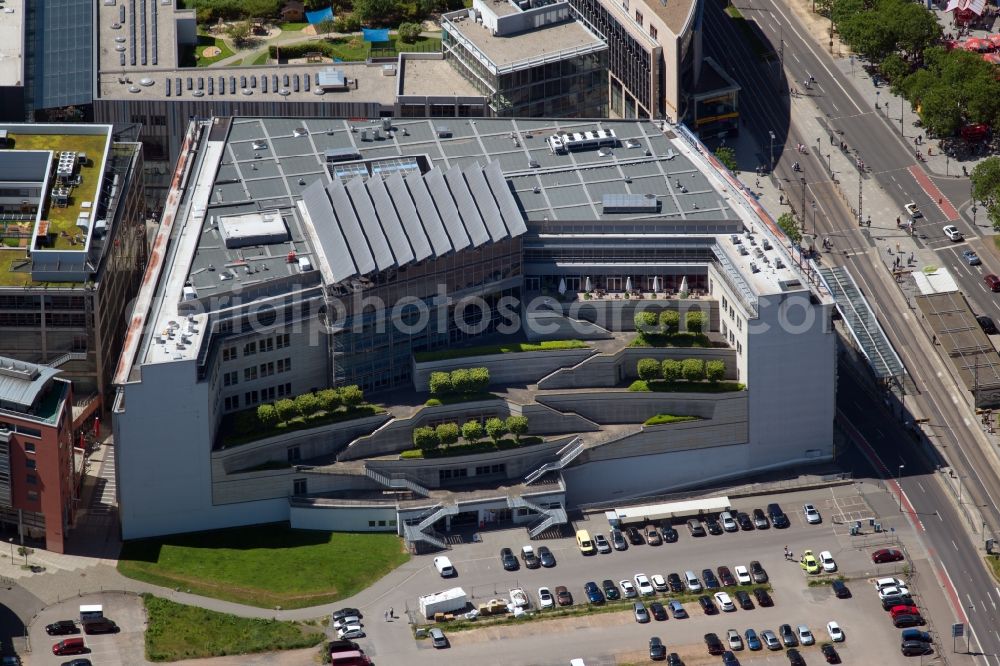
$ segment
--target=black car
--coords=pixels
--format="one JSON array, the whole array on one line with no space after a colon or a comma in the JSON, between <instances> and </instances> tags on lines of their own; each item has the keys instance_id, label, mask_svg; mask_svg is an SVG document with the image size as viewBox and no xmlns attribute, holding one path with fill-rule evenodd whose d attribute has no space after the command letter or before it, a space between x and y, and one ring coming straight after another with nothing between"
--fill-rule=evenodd
<instances>
[{"instance_id":1,"label":"black car","mask_svg":"<svg viewBox=\"0 0 1000 666\"><path fill-rule=\"evenodd\" d=\"M605 600L604 595L595 582L591 581L585 584L585 593L590 604L603 604Z\"/></svg>"},{"instance_id":2,"label":"black car","mask_svg":"<svg viewBox=\"0 0 1000 666\"><path fill-rule=\"evenodd\" d=\"M642 534L637 528L633 527L626 528L626 535L629 541L633 545L640 545L646 542Z\"/></svg>"},{"instance_id":3,"label":"black car","mask_svg":"<svg viewBox=\"0 0 1000 666\"><path fill-rule=\"evenodd\" d=\"M984 333L989 334L987 335L997 334L998 330L994 322L989 316L983 315L977 315L976 319Z\"/></svg>"},{"instance_id":4,"label":"black car","mask_svg":"<svg viewBox=\"0 0 1000 666\"><path fill-rule=\"evenodd\" d=\"M649 607L650 613L655 620L660 621L664 621L668 619L668 616L665 608L661 602L652 602Z\"/></svg>"},{"instance_id":5,"label":"black car","mask_svg":"<svg viewBox=\"0 0 1000 666\"><path fill-rule=\"evenodd\" d=\"M714 573L711 569L702 569L702 578L706 589L716 589L721 587Z\"/></svg>"},{"instance_id":6,"label":"black car","mask_svg":"<svg viewBox=\"0 0 1000 666\"><path fill-rule=\"evenodd\" d=\"M778 633L781 640L785 647L797 647L799 642L795 632L789 624L783 624L779 626Z\"/></svg>"},{"instance_id":7,"label":"black car","mask_svg":"<svg viewBox=\"0 0 1000 666\"><path fill-rule=\"evenodd\" d=\"M608 600L616 600L620 599L620 592L617 584L613 581L609 579L606 579L602 581L601 587Z\"/></svg>"},{"instance_id":8,"label":"black car","mask_svg":"<svg viewBox=\"0 0 1000 666\"><path fill-rule=\"evenodd\" d=\"M720 566L717 570L720 582L724 586L728 587L737 585L736 579L727 566Z\"/></svg>"},{"instance_id":9,"label":"black car","mask_svg":"<svg viewBox=\"0 0 1000 666\"><path fill-rule=\"evenodd\" d=\"M673 543L678 541L679 535L677 531L671 526L668 525L661 528L662 538L665 543Z\"/></svg>"},{"instance_id":10,"label":"black car","mask_svg":"<svg viewBox=\"0 0 1000 666\"><path fill-rule=\"evenodd\" d=\"M64 662L62 662L61 666L92 666L92 662L86 658L77 658Z\"/></svg>"},{"instance_id":11,"label":"black car","mask_svg":"<svg viewBox=\"0 0 1000 666\"><path fill-rule=\"evenodd\" d=\"M556 566L556 561L549 548L545 546L541 546L538 550L538 558L542 566L548 568Z\"/></svg>"},{"instance_id":12,"label":"black car","mask_svg":"<svg viewBox=\"0 0 1000 666\"><path fill-rule=\"evenodd\" d=\"M739 525L741 530L746 531L750 531L754 529L754 525L750 515L744 512L740 512L736 514L736 520Z\"/></svg>"},{"instance_id":13,"label":"black car","mask_svg":"<svg viewBox=\"0 0 1000 666\"><path fill-rule=\"evenodd\" d=\"M336 611L331 614L332 621L340 620L346 617L358 617L359 619L363 618L363 615L359 609L353 608L343 608ZM507 549L509 553L509 549Z\"/></svg>"},{"instance_id":14,"label":"black car","mask_svg":"<svg viewBox=\"0 0 1000 666\"><path fill-rule=\"evenodd\" d=\"M751 610L755 608L754 604L750 596L746 591L739 590L734 594L738 603L743 610Z\"/></svg>"},{"instance_id":15,"label":"black car","mask_svg":"<svg viewBox=\"0 0 1000 666\"><path fill-rule=\"evenodd\" d=\"M841 663L840 657L833 645L829 643L824 643L821 647L821 651L828 664L837 664Z\"/></svg>"},{"instance_id":16,"label":"black car","mask_svg":"<svg viewBox=\"0 0 1000 666\"><path fill-rule=\"evenodd\" d=\"M506 547L501 549L500 554L500 558L504 569L508 571L515 571L520 567L519 562L511 549Z\"/></svg>"},{"instance_id":17,"label":"black car","mask_svg":"<svg viewBox=\"0 0 1000 666\"><path fill-rule=\"evenodd\" d=\"M787 658L788 656L790 666L806 666L806 662L797 649L790 649L786 652Z\"/></svg>"},{"instance_id":18,"label":"black car","mask_svg":"<svg viewBox=\"0 0 1000 666\"><path fill-rule=\"evenodd\" d=\"M787 517L780 507L777 503L770 503L767 508L767 515L774 527L780 529L789 527L790 523Z\"/></svg>"},{"instance_id":19,"label":"black car","mask_svg":"<svg viewBox=\"0 0 1000 666\"><path fill-rule=\"evenodd\" d=\"M905 656L918 656L927 655L933 653L933 648L931 644L920 641L905 641L901 643L901 653Z\"/></svg>"},{"instance_id":20,"label":"black car","mask_svg":"<svg viewBox=\"0 0 1000 666\"><path fill-rule=\"evenodd\" d=\"M685 586L678 573L670 573L667 577L667 582L671 592L678 593L683 592Z\"/></svg>"},{"instance_id":21,"label":"black car","mask_svg":"<svg viewBox=\"0 0 1000 666\"><path fill-rule=\"evenodd\" d=\"M649 653L650 659L657 661L666 659L666 648L661 639L657 637L651 637L649 640Z\"/></svg>"},{"instance_id":22,"label":"black car","mask_svg":"<svg viewBox=\"0 0 1000 666\"><path fill-rule=\"evenodd\" d=\"M739 660L733 652L729 651L725 651L722 656L722 666L739 666Z\"/></svg>"},{"instance_id":23,"label":"black car","mask_svg":"<svg viewBox=\"0 0 1000 666\"><path fill-rule=\"evenodd\" d=\"M773 606L773 601L767 591L762 588L754 588L753 593L757 602L762 607L768 607Z\"/></svg>"},{"instance_id":24,"label":"black car","mask_svg":"<svg viewBox=\"0 0 1000 666\"><path fill-rule=\"evenodd\" d=\"M66 635L79 633L79 629L75 622L71 620L61 620L50 624L46 625L45 629L48 635Z\"/></svg>"},{"instance_id":25,"label":"black car","mask_svg":"<svg viewBox=\"0 0 1000 666\"><path fill-rule=\"evenodd\" d=\"M707 516L705 519L706 528L709 534L714 535L721 535L724 531L721 525L716 517L712 516Z\"/></svg>"},{"instance_id":26,"label":"black car","mask_svg":"<svg viewBox=\"0 0 1000 666\"><path fill-rule=\"evenodd\" d=\"M703 636L710 655L721 655L725 650L722 642L715 633L708 633Z\"/></svg>"},{"instance_id":27,"label":"black car","mask_svg":"<svg viewBox=\"0 0 1000 666\"><path fill-rule=\"evenodd\" d=\"M901 628L917 626L925 624L925 621L921 615L917 614L901 614L893 617L893 625L897 628Z\"/></svg>"},{"instance_id":28,"label":"black car","mask_svg":"<svg viewBox=\"0 0 1000 666\"><path fill-rule=\"evenodd\" d=\"M758 584L762 584L768 582L768 575L766 571L759 562L755 560L750 562L749 570L754 582Z\"/></svg>"},{"instance_id":29,"label":"black car","mask_svg":"<svg viewBox=\"0 0 1000 666\"><path fill-rule=\"evenodd\" d=\"M906 629L901 632L901 638L902 642L913 640L929 643L933 641L929 633L916 629L910 629Z\"/></svg>"},{"instance_id":30,"label":"black car","mask_svg":"<svg viewBox=\"0 0 1000 666\"><path fill-rule=\"evenodd\" d=\"M684 666L683 662L677 653L670 653L667 658L667 666Z\"/></svg>"},{"instance_id":31,"label":"black car","mask_svg":"<svg viewBox=\"0 0 1000 666\"><path fill-rule=\"evenodd\" d=\"M540 568L541 564L538 556L533 549L526 550L522 549L521 554L525 564L528 569L535 569Z\"/></svg>"},{"instance_id":32,"label":"black car","mask_svg":"<svg viewBox=\"0 0 1000 666\"><path fill-rule=\"evenodd\" d=\"M768 529L770 525L769 521L764 511L759 508L755 508L752 513L754 524L757 529Z\"/></svg>"},{"instance_id":33,"label":"black car","mask_svg":"<svg viewBox=\"0 0 1000 666\"><path fill-rule=\"evenodd\" d=\"M883 609L887 611L897 606L911 606L916 604L910 595L900 595L890 595L885 597L881 600Z\"/></svg>"},{"instance_id":34,"label":"black car","mask_svg":"<svg viewBox=\"0 0 1000 666\"><path fill-rule=\"evenodd\" d=\"M698 599L700 605L706 615L711 615L718 614L718 610L711 597L702 594Z\"/></svg>"},{"instance_id":35,"label":"black car","mask_svg":"<svg viewBox=\"0 0 1000 666\"><path fill-rule=\"evenodd\" d=\"M836 597L842 599L850 598L852 595L850 590L842 580L832 580L831 587Z\"/></svg>"}]
</instances>

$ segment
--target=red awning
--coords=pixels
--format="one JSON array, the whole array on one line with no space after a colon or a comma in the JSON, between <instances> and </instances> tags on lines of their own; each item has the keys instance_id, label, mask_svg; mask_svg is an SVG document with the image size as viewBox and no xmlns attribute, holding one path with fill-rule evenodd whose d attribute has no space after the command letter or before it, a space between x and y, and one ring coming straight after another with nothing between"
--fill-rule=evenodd
<instances>
[{"instance_id":1,"label":"red awning","mask_svg":"<svg viewBox=\"0 0 1000 666\"><path fill-rule=\"evenodd\" d=\"M949 0L948 4L945 11L953 11L957 10L962 11L968 11L980 16L983 14L986 4L985 0Z\"/></svg>"}]
</instances>

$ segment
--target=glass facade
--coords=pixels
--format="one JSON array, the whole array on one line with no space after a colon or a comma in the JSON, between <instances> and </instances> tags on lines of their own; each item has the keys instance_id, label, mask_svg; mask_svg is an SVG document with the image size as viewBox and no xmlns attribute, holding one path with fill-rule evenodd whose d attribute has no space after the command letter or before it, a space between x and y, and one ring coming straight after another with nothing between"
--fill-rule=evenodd
<instances>
[{"instance_id":1,"label":"glass facade","mask_svg":"<svg viewBox=\"0 0 1000 666\"><path fill-rule=\"evenodd\" d=\"M92 104L94 91L93 50L95 29L93 16L95 11L93 0L45 0L45 2L27 2L25 41L26 93L27 116L31 117L35 110Z\"/></svg>"}]
</instances>

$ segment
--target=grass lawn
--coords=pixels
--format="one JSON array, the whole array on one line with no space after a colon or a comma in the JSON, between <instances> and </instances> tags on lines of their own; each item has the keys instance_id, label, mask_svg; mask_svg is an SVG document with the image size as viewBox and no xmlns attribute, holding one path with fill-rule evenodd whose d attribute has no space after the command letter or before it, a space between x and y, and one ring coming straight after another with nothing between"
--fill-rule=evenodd
<instances>
[{"instance_id":1,"label":"grass lawn","mask_svg":"<svg viewBox=\"0 0 1000 666\"><path fill-rule=\"evenodd\" d=\"M706 334L700 333L679 332L671 334L640 333L630 342L629 347L715 347ZM721 343L717 346L723 347L728 346Z\"/></svg>"},{"instance_id":2,"label":"grass lawn","mask_svg":"<svg viewBox=\"0 0 1000 666\"><path fill-rule=\"evenodd\" d=\"M197 44L195 53L195 57L198 67L205 67L211 65L220 60L234 55L233 52L223 40L208 35L200 34L197 37ZM205 48L212 46L219 48L221 52L218 56L210 57L205 57L204 52Z\"/></svg>"},{"instance_id":3,"label":"grass lawn","mask_svg":"<svg viewBox=\"0 0 1000 666\"><path fill-rule=\"evenodd\" d=\"M742 391L746 389L745 385L741 383L728 381L710 382L690 382L684 381L670 382L662 380L647 381L643 380L636 380L629 385L628 390L634 392L678 392L701 393L720 393Z\"/></svg>"},{"instance_id":4,"label":"grass lawn","mask_svg":"<svg viewBox=\"0 0 1000 666\"><path fill-rule=\"evenodd\" d=\"M288 22L284 23L280 23L278 27L283 31L300 31L309 26L310 24L307 22Z\"/></svg>"},{"instance_id":5,"label":"grass lawn","mask_svg":"<svg viewBox=\"0 0 1000 666\"><path fill-rule=\"evenodd\" d=\"M1000 558L996 555L989 555L985 557L985 559L987 565L995 579L1000 583Z\"/></svg>"},{"instance_id":6,"label":"grass lawn","mask_svg":"<svg viewBox=\"0 0 1000 666\"><path fill-rule=\"evenodd\" d=\"M439 361L472 356L539 351L547 351L577 349L590 348L587 344L579 340L555 340L536 343L521 342L442 350L429 352L419 352L414 355L417 362Z\"/></svg>"},{"instance_id":7,"label":"grass lawn","mask_svg":"<svg viewBox=\"0 0 1000 666\"><path fill-rule=\"evenodd\" d=\"M117 570L125 576L161 586L189 590L193 593L264 608L298 608L328 603L354 595L409 559L401 539L394 534L368 534L294 530L282 525L262 525L209 532L182 534L153 539L128 541L123 546Z\"/></svg>"},{"instance_id":8,"label":"grass lawn","mask_svg":"<svg viewBox=\"0 0 1000 666\"><path fill-rule=\"evenodd\" d=\"M644 425L654 425L667 424L691 421L700 419L696 416L680 416L668 414L658 414L644 421Z\"/></svg>"},{"instance_id":9,"label":"grass lawn","mask_svg":"<svg viewBox=\"0 0 1000 666\"><path fill-rule=\"evenodd\" d=\"M250 65L256 66L261 65L266 65L269 59L269 55L267 51L265 51L259 55L251 61Z\"/></svg>"},{"instance_id":10,"label":"grass lawn","mask_svg":"<svg viewBox=\"0 0 1000 666\"><path fill-rule=\"evenodd\" d=\"M433 397L429 399L425 402L425 406L431 407L434 406L446 405L483 400L500 399L497 395L487 392L479 393L449 394Z\"/></svg>"},{"instance_id":11,"label":"grass lawn","mask_svg":"<svg viewBox=\"0 0 1000 666\"><path fill-rule=\"evenodd\" d=\"M245 618L180 604L144 593L143 598L149 624L145 634L145 655L152 662L162 662L303 648L316 645L324 639L324 634L315 627L299 623L253 618Z\"/></svg>"}]
</instances>

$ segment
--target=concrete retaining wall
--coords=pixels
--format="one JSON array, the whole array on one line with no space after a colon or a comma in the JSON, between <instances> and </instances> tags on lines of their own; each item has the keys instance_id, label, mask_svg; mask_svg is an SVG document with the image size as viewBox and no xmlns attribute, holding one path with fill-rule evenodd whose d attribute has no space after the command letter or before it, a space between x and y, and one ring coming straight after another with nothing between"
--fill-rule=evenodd
<instances>
[{"instance_id":1,"label":"concrete retaining wall","mask_svg":"<svg viewBox=\"0 0 1000 666\"><path fill-rule=\"evenodd\" d=\"M646 311L658 313L666 309L679 310L681 318L681 329L684 330L685 315L688 311L697 310L707 313L709 324L708 331L719 331L719 317L718 302L711 299L641 299L643 300L606 298L600 299L593 299L586 301L575 301L568 303L559 303L554 298L548 300L544 307L528 312L526 320L530 323L534 315L544 313L548 310L560 310L569 320L568 325L572 328L573 320L590 322L608 331L635 331L634 318L637 312ZM580 337L574 333L569 333L566 337Z\"/></svg>"},{"instance_id":2,"label":"concrete retaining wall","mask_svg":"<svg viewBox=\"0 0 1000 666\"><path fill-rule=\"evenodd\" d=\"M307 529L327 531L362 532L398 532L396 505L379 506L374 504L370 506L291 506L289 510L290 526L295 529Z\"/></svg>"},{"instance_id":3,"label":"concrete retaining wall","mask_svg":"<svg viewBox=\"0 0 1000 666\"><path fill-rule=\"evenodd\" d=\"M596 355L571 368L560 368L537 382L540 389L589 388L621 386L624 382L638 379L637 364L642 358L653 358L659 361L669 358L681 360L687 358L699 358L705 360L722 360L726 365L725 379L734 381L737 377L736 351L728 348L629 347L612 354Z\"/></svg>"},{"instance_id":4,"label":"concrete retaining wall","mask_svg":"<svg viewBox=\"0 0 1000 666\"><path fill-rule=\"evenodd\" d=\"M572 319L558 312L546 311L527 312L524 321L524 331L528 339L533 341L568 339L592 340L609 339L613 336L608 330L588 321Z\"/></svg>"},{"instance_id":5,"label":"concrete retaining wall","mask_svg":"<svg viewBox=\"0 0 1000 666\"><path fill-rule=\"evenodd\" d=\"M529 433L537 435L549 435L556 434L590 432L600 430L600 426L593 422L576 414L562 413L544 405L533 403L521 406L515 403L508 403L512 415L523 415L529 419Z\"/></svg>"},{"instance_id":6,"label":"concrete retaining wall","mask_svg":"<svg viewBox=\"0 0 1000 666\"><path fill-rule=\"evenodd\" d=\"M531 384L560 368L573 366L597 352L591 349L565 350L507 353L466 357L436 361L413 362L413 379L414 389L418 392L428 393L429 378L431 373L439 371L446 372L462 368L485 367L490 371L490 385L522 385Z\"/></svg>"},{"instance_id":7,"label":"concrete retaining wall","mask_svg":"<svg viewBox=\"0 0 1000 666\"><path fill-rule=\"evenodd\" d=\"M708 419L716 418L722 407L734 401L746 413L747 392L719 393L671 393L633 392L619 390L563 393L545 393L536 396L537 401L558 410L576 413L599 424L617 424L640 423L657 414L690 415Z\"/></svg>"},{"instance_id":8,"label":"concrete retaining wall","mask_svg":"<svg viewBox=\"0 0 1000 666\"><path fill-rule=\"evenodd\" d=\"M356 474L338 474L318 473L299 470L290 467L286 469L228 474L225 478L212 479L213 504L217 505L288 497L292 495L294 490L293 483L295 479L306 479L307 493L319 493L340 490L363 490L379 488L378 484L364 476Z\"/></svg>"}]
</instances>

